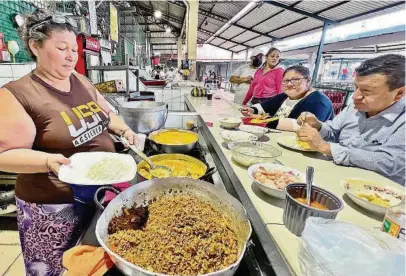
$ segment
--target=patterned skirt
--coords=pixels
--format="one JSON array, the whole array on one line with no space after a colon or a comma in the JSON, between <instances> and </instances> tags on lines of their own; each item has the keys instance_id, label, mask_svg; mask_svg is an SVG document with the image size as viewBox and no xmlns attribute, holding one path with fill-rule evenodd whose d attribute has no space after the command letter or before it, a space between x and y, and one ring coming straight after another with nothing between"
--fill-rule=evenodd
<instances>
[{"instance_id":1,"label":"patterned skirt","mask_svg":"<svg viewBox=\"0 0 406 276\"><path fill-rule=\"evenodd\" d=\"M64 252L75 245L82 231L81 216L75 204L38 204L26 202L17 198L16 199L18 211L17 220L22 251L27 275L44 276L42 275L50 276L59 275L62 271L62 256Z\"/></svg>"}]
</instances>

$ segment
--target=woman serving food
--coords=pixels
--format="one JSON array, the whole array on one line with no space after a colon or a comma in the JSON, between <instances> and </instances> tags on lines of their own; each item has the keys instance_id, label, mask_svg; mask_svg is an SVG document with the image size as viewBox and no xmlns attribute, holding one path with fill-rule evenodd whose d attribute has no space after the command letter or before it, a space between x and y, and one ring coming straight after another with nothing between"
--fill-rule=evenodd
<instances>
[{"instance_id":1,"label":"woman serving food","mask_svg":"<svg viewBox=\"0 0 406 276\"><path fill-rule=\"evenodd\" d=\"M265 102L256 104L251 107L245 106L242 107L242 113L244 116L260 117L256 120L266 119L267 116L275 117L268 120L267 127L287 131L295 131L300 128L296 120L302 112L309 112L315 115L320 121L326 121L332 119L334 115L333 110L333 106L330 100L327 96L311 87L311 78L308 68L300 65L296 65L285 70L282 82L284 93L277 95ZM255 116L254 114L259 114Z\"/></svg>"},{"instance_id":2,"label":"woman serving food","mask_svg":"<svg viewBox=\"0 0 406 276\"><path fill-rule=\"evenodd\" d=\"M71 188L66 184L58 180L57 176L61 165L70 163L69 157L75 153L97 151L114 152L114 144L108 132L123 136L132 144L137 140L136 135L118 116L111 112L105 100L87 78L73 72L78 58L78 46L76 41L75 22L65 16L56 14L50 15L40 9L27 16L20 30L20 34L36 64L36 69L20 79L9 83L0 89L0 123L2 131L0 133L0 171L19 173L15 189L18 212L17 219L23 256L27 275L58 275L62 269L61 259L63 252L75 243L81 228L81 218L75 207Z\"/></svg>"}]
</instances>

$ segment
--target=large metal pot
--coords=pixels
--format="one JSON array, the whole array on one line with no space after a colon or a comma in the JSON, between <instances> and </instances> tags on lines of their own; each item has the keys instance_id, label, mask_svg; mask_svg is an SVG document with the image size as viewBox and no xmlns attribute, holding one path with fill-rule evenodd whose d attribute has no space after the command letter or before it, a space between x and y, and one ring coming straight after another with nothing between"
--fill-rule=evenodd
<instances>
[{"instance_id":1,"label":"large metal pot","mask_svg":"<svg viewBox=\"0 0 406 276\"><path fill-rule=\"evenodd\" d=\"M121 102L117 107L119 113L123 118L126 123L134 132L148 134L163 127L166 121L168 114L168 105L162 102L144 101L134 101L132 102Z\"/></svg>"},{"instance_id":2,"label":"large metal pot","mask_svg":"<svg viewBox=\"0 0 406 276\"><path fill-rule=\"evenodd\" d=\"M135 204L139 206L144 204L150 200L168 194L177 192L196 196L207 202L209 202L223 211L225 215L231 219L232 225L236 232L238 240L238 258L236 262L224 269L204 275L217 276L232 276L238 268L246 249L247 242L251 234L251 226L244 208L240 202L226 192L226 191L207 182L185 178L166 178L164 179L154 179L142 182L129 188L115 197L104 210L97 222L95 232L99 243L106 251L115 264L125 275L140 276L163 276L166 274L153 273L142 268L125 260L109 249L105 242L108 236L108 225L111 219L116 216L121 214L123 206L129 208Z\"/></svg>"},{"instance_id":3,"label":"large metal pot","mask_svg":"<svg viewBox=\"0 0 406 276\"><path fill-rule=\"evenodd\" d=\"M150 133L148 137L154 150L159 152L166 153L187 153L195 149L199 138L198 134L192 131L180 129L162 129ZM158 134L167 132L170 133L171 131L176 132L182 132L191 134L195 136L196 138L195 142L184 144L178 145L180 144L164 144L156 142L154 138Z\"/></svg>"}]
</instances>

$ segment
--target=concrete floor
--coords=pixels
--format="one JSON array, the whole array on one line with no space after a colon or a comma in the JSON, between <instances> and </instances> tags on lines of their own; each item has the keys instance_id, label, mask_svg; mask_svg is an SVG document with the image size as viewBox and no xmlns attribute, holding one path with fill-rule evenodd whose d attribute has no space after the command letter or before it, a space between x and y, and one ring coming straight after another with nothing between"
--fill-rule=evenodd
<instances>
[{"instance_id":1,"label":"concrete floor","mask_svg":"<svg viewBox=\"0 0 406 276\"><path fill-rule=\"evenodd\" d=\"M16 219L14 218L0 218L0 275L15 276L21 276L25 275L25 270L20 244L19 235L17 230Z\"/></svg>"}]
</instances>

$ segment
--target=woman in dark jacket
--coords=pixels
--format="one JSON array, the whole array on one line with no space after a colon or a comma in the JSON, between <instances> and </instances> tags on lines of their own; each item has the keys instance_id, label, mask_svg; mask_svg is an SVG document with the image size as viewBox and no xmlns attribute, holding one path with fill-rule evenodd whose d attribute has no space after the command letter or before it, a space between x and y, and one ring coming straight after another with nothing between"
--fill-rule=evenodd
<instances>
[{"instance_id":1,"label":"woman in dark jacket","mask_svg":"<svg viewBox=\"0 0 406 276\"><path fill-rule=\"evenodd\" d=\"M286 131L296 131L299 127L296 120L302 112L309 112L313 114L321 121L326 121L332 119L334 116L332 103L327 96L311 87L311 78L308 68L300 65L296 65L285 70L282 82L284 93L275 96L261 104L256 104L251 107L243 106L242 109L242 114L245 116L249 116L253 114L262 114L269 113L270 116L279 118L278 120L271 122L267 125L268 127Z\"/></svg>"}]
</instances>

